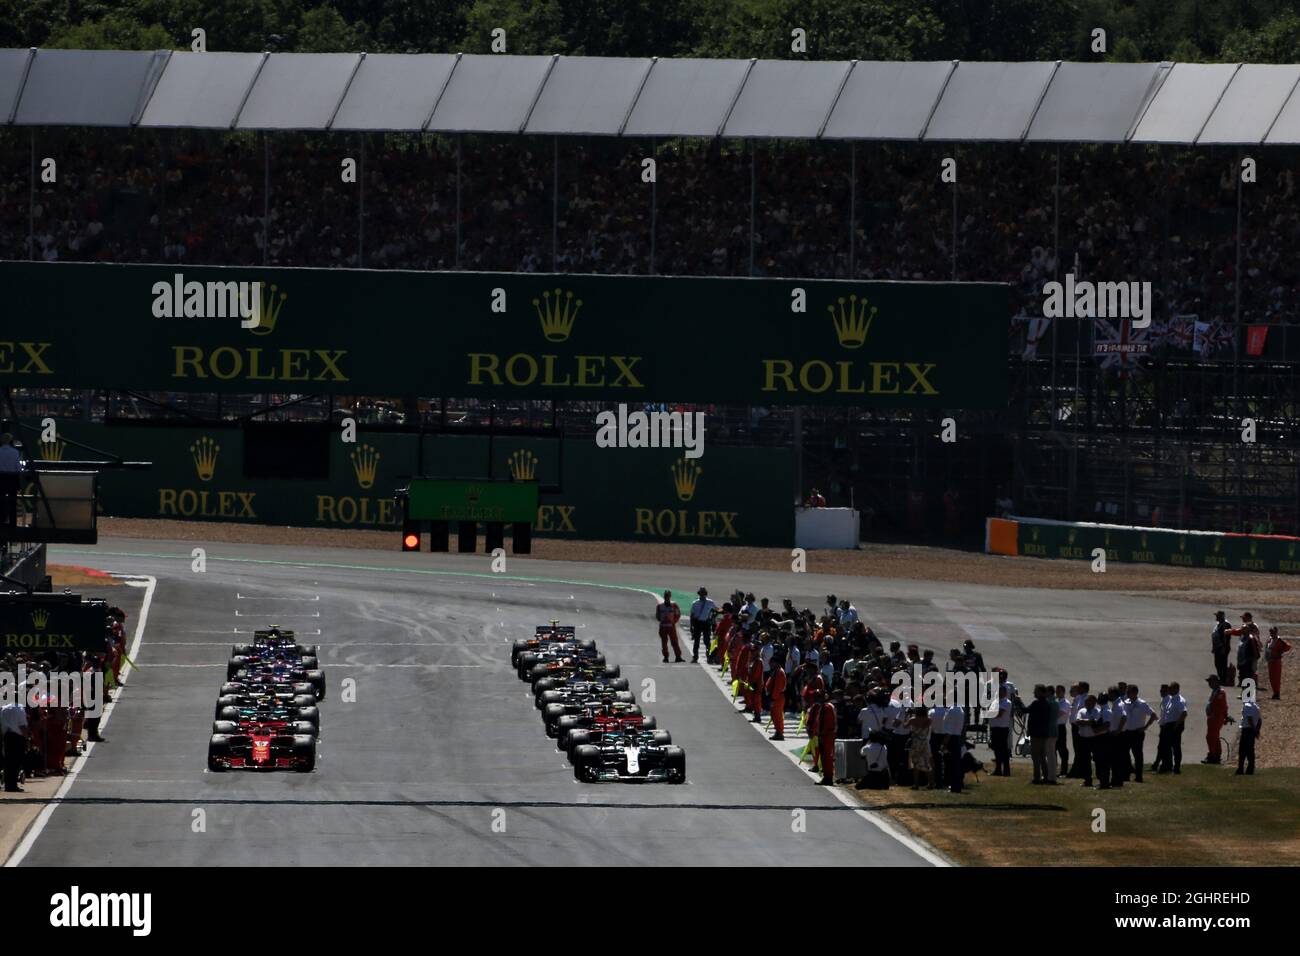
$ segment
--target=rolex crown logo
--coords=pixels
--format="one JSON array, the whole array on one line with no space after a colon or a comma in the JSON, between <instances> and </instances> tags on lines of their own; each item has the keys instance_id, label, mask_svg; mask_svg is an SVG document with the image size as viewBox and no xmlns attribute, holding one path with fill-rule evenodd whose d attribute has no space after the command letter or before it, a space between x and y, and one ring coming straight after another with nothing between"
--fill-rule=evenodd
<instances>
[{"instance_id":1,"label":"rolex crown logo","mask_svg":"<svg viewBox=\"0 0 1300 956\"><path fill-rule=\"evenodd\" d=\"M220 447L213 439L203 435L190 448L197 475L200 480L206 482L212 479Z\"/></svg>"},{"instance_id":2,"label":"rolex crown logo","mask_svg":"<svg viewBox=\"0 0 1300 956\"><path fill-rule=\"evenodd\" d=\"M702 469L684 457L673 463L671 467L676 494L681 501L686 502L690 501L694 496L699 477L702 473Z\"/></svg>"},{"instance_id":3,"label":"rolex crown logo","mask_svg":"<svg viewBox=\"0 0 1300 956\"><path fill-rule=\"evenodd\" d=\"M254 335L268 335L274 330L288 293L278 292L278 286L274 284L262 284L259 306L259 320L258 325L250 329Z\"/></svg>"},{"instance_id":4,"label":"rolex crown logo","mask_svg":"<svg viewBox=\"0 0 1300 956\"><path fill-rule=\"evenodd\" d=\"M1147 541L1148 541L1146 532L1140 535L1140 545L1144 550L1147 546Z\"/></svg>"},{"instance_id":5,"label":"rolex crown logo","mask_svg":"<svg viewBox=\"0 0 1300 956\"><path fill-rule=\"evenodd\" d=\"M581 299L574 300L572 291L566 291L555 288L553 301L549 290L543 292L541 300L535 298L532 300L538 314L544 336L548 342L562 342L568 339L582 303Z\"/></svg>"},{"instance_id":6,"label":"rolex crown logo","mask_svg":"<svg viewBox=\"0 0 1300 956\"><path fill-rule=\"evenodd\" d=\"M1077 530L1071 529L1067 535L1069 545L1074 545L1077 535Z\"/></svg>"},{"instance_id":7,"label":"rolex crown logo","mask_svg":"<svg viewBox=\"0 0 1300 956\"><path fill-rule=\"evenodd\" d=\"M61 440L43 441L40 444L40 453L42 459L48 461L59 462L63 460L65 448L65 443Z\"/></svg>"},{"instance_id":8,"label":"rolex crown logo","mask_svg":"<svg viewBox=\"0 0 1300 956\"><path fill-rule=\"evenodd\" d=\"M838 298L837 305L829 305L828 310L831 314L836 334L841 346L850 349L857 349L864 345L872 322L878 310L871 306L868 314L869 303L865 297L860 300L856 294L851 294L848 298L847 309L844 297Z\"/></svg>"},{"instance_id":9,"label":"rolex crown logo","mask_svg":"<svg viewBox=\"0 0 1300 956\"><path fill-rule=\"evenodd\" d=\"M525 450L517 450L507 459L512 480L519 481L535 481L538 460L537 456Z\"/></svg>"},{"instance_id":10,"label":"rolex crown logo","mask_svg":"<svg viewBox=\"0 0 1300 956\"><path fill-rule=\"evenodd\" d=\"M35 630L44 630L48 624L49 612L44 609L36 609L31 614L31 618Z\"/></svg>"},{"instance_id":11,"label":"rolex crown logo","mask_svg":"<svg viewBox=\"0 0 1300 956\"><path fill-rule=\"evenodd\" d=\"M1251 541L1250 546L1250 553L1252 557L1256 555L1258 546L1258 542L1254 541Z\"/></svg>"},{"instance_id":12,"label":"rolex crown logo","mask_svg":"<svg viewBox=\"0 0 1300 956\"><path fill-rule=\"evenodd\" d=\"M1186 545L1186 538L1180 536L1178 542L1180 551L1185 551Z\"/></svg>"},{"instance_id":13,"label":"rolex crown logo","mask_svg":"<svg viewBox=\"0 0 1300 956\"><path fill-rule=\"evenodd\" d=\"M363 489L369 489L374 485L377 474L377 469L381 454L368 444L363 444L351 453L351 461L358 484Z\"/></svg>"}]
</instances>

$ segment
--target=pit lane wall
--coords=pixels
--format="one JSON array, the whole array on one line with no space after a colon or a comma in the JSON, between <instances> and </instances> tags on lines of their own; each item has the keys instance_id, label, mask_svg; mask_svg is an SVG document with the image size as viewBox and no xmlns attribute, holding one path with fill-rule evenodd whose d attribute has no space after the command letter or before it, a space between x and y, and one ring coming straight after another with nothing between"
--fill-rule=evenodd
<instances>
[{"instance_id":1,"label":"pit lane wall","mask_svg":"<svg viewBox=\"0 0 1300 956\"><path fill-rule=\"evenodd\" d=\"M1076 523L1012 516L1008 518L988 518L986 522L986 553L1061 559L1093 560L1095 548L1104 549L1107 562L1172 565L1184 567L1300 574L1300 538L1288 536L1240 534L1090 523Z\"/></svg>"},{"instance_id":2,"label":"pit lane wall","mask_svg":"<svg viewBox=\"0 0 1300 956\"><path fill-rule=\"evenodd\" d=\"M343 443L337 434L330 438L328 476L319 480L254 479L245 476L243 430L58 421L59 442L34 444L28 451L35 459L80 460L99 458L70 442L108 451L122 459L154 461L149 471L104 471L100 480L101 513L109 516L201 520L307 527L397 529L400 519L392 495L413 474L451 478L496 477L535 481L560 490L543 494L533 532L542 537L792 547L795 533L793 508L794 458L791 449L707 445L701 459L686 459L680 450L598 448L592 439L560 441L542 438L429 435L358 430L356 443Z\"/></svg>"}]
</instances>

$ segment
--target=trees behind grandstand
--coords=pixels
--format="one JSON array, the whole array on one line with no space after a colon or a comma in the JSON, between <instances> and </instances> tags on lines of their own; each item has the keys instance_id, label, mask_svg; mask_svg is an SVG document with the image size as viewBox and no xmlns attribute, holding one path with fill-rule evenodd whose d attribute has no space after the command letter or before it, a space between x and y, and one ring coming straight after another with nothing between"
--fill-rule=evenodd
<instances>
[{"instance_id":1,"label":"trees behind grandstand","mask_svg":"<svg viewBox=\"0 0 1300 956\"><path fill-rule=\"evenodd\" d=\"M204 28L210 50L324 52L363 49L372 52L488 52L492 29L506 29L509 53L627 56L685 56L835 59L1094 60L1090 31L1099 26L1108 32L1108 59L1127 60L1300 62L1300 17L1292 0L1242 0L1232 3L1207 3L1203 0L861 0L340 0L330 4L303 0L122 0L112 3L71 0L0 0L0 47L52 47L94 49L188 48L192 28ZM792 28L807 30L807 54L791 52Z\"/></svg>"}]
</instances>

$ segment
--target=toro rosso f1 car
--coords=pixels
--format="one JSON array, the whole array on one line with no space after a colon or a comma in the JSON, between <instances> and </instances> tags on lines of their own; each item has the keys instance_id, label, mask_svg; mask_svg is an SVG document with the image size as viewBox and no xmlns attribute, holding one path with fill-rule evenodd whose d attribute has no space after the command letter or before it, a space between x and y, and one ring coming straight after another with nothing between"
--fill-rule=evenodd
<instances>
[{"instance_id":1,"label":"toro rosso f1 car","mask_svg":"<svg viewBox=\"0 0 1300 956\"><path fill-rule=\"evenodd\" d=\"M675 784L685 783L685 752L679 747L644 740L644 733L604 733L598 743L584 744L574 748L572 757L575 777L580 782L663 780Z\"/></svg>"}]
</instances>

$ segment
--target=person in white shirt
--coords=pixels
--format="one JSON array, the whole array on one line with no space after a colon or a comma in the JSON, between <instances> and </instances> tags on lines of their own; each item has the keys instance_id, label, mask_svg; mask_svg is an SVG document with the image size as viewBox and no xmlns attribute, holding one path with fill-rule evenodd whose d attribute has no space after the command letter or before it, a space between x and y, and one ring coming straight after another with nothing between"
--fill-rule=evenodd
<instances>
[{"instance_id":1,"label":"person in white shirt","mask_svg":"<svg viewBox=\"0 0 1300 956\"><path fill-rule=\"evenodd\" d=\"M930 783L930 789L941 789L947 786L944 763L946 752L947 739L944 724L947 707L941 702L929 710L928 715L930 719L930 740L931 758L933 770Z\"/></svg>"},{"instance_id":2,"label":"person in white shirt","mask_svg":"<svg viewBox=\"0 0 1300 956\"><path fill-rule=\"evenodd\" d=\"M717 609L716 603L707 597L708 593L706 587L700 587L697 592L698 598L690 607L690 628L693 646L693 653L692 662L698 663L700 643L702 639L706 649L706 655L710 642L713 623L713 616Z\"/></svg>"},{"instance_id":3,"label":"person in white shirt","mask_svg":"<svg viewBox=\"0 0 1300 956\"><path fill-rule=\"evenodd\" d=\"M1098 704L1098 699L1089 693L1084 699L1084 704L1075 712L1075 723L1079 737L1076 750L1075 767L1084 781L1083 786L1091 788L1093 784L1092 775L1092 768L1095 761L1094 746L1097 739L1098 728L1102 720L1102 711ZM1098 764L1098 776L1100 780L1103 771Z\"/></svg>"},{"instance_id":4,"label":"person in white shirt","mask_svg":"<svg viewBox=\"0 0 1300 956\"><path fill-rule=\"evenodd\" d=\"M1109 782L1113 788L1121 788L1128 778L1128 752L1125 733L1127 725L1126 701L1118 687L1110 687L1107 692L1107 711L1108 731L1107 735L1109 764Z\"/></svg>"},{"instance_id":5,"label":"person in white shirt","mask_svg":"<svg viewBox=\"0 0 1300 956\"><path fill-rule=\"evenodd\" d=\"M1142 783L1145 737L1148 727L1157 719L1155 713L1146 701L1139 696L1139 688L1135 685L1129 685L1127 689L1128 699L1126 710L1125 736L1127 749L1130 757L1129 763L1135 783Z\"/></svg>"},{"instance_id":6,"label":"person in white shirt","mask_svg":"<svg viewBox=\"0 0 1300 956\"><path fill-rule=\"evenodd\" d=\"M1010 762L1011 750L1009 740L1012 704L1007 685L1003 683L999 689L998 713L989 720L990 745L994 756L994 765L993 776L1010 776Z\"/></svg>"},{"instance_id":7,"label":"person in white shirt","mask_svg":"<svg viewBox=\"0 0 1300 956\"><path fill-rule=\"evenodd\" d=\"M841 600L837 618L843 632L847 632L859 619L858 610L847 600Z\"/></svg>"},{"instance_id":8,"label":"person in white shirt","mask_svg":"<svg viewBox=\"0 0 1300 956\"><path fill-rule=\"evenodd\" d=\"M1180 774L1182 757L1181 740L1187 717L1187 706L1185 698L1181 695L1179 683L1174 682L1162 688L1161 712L1159 719L1159 739L1156 772Z\"/></svg>"},{"instance_id":9,"label":"person in white shirt","mask_svg":"<svg viewBox=\"0 0 1300 956\"><path fill-rule=\"evenodd\" d=\"M1062 777L1067 776L1070 764L1070 754L1067 742L1069 734L1070 720L1072 713L1071 698L1067 696L1065 685L1057 685L1055 689L1055 696L1059 707L1058 730L1058 737L1056 747L1056 752L1060 762L1058 774Z\"/></svg>"},{"instance_id":10,"label":"person in white shirt","mask_svg":"<svg viewBox=\"0 0 1300 956\"><path fill-rule=\"evenodd\" d=\"M25 705L21 702L26 696L26 684L19 688L18 698L0 709L0 734L2 732L4 760L4 780L6 792L23 792L23 788L19 786L18 777L27 750L28 726Z\"/></svg>"},{"instance_id":11,"label":"person in white shirt","mask_svg":"<svg viewBox=\"0 0 1300 956\"><path fill-rule=\"evenodd\" d=\"M962 793L964 771L962 764L965 742L964 732L965 728L965 710L954 703L949 703L944 715L943 728L946 738L946 750L944 762L948 775L950 793Z\"/></svg>"},{"instance_id":12,"label":"person in white shirt","mask_svg":"<svg viewBox=\"0 0 1300 956\"><path fill-rule=\"evenodd\" d=\"M861 753L868 771L878 771L888 767L888 761L886 745L889 735L886 730L889 719L888 707L882 703L878 694L873 693L868 698L868 702L859 712L858 716L862 741ZM857 783L857 789L865 789L867 784L866 775Z\"/></svg>"},{"instance_id":13,"label":"person in white shirt","mask_svg":"<svg viewBox=\"0 0 1300 956\"><path fill-rule=\"evenodd\" d=\"M1238 749L1238 765L1235 775L1253 775L1255 770L1255 746L1262 727L1262 714L1255 698L1251 696L1243 699L1240 726L1240 739Z\"/></svg>"}]
</instances>

